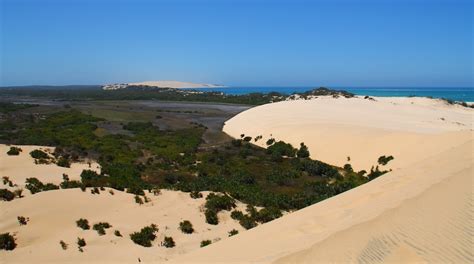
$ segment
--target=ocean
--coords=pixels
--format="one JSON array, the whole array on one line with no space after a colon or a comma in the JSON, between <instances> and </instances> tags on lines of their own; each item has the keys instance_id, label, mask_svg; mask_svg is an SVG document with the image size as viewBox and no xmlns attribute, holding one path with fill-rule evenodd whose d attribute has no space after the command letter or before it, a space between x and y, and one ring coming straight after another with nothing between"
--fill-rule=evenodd
<instances>
[{"instance_id":1,"label":"ocean","mask_svg":"<svg viewBox=\"0 0 474 264\"><path fill-rule=\"evenodd\" d=\"M332 89L343 90L359 95L364 95L384 97L407 97L412 96L423 97L444 98L456 101L474 102L474 87L418 87L414 88L404 87L328 87ZM289 94L296 92L304 92L312 89L315 87L226 87L224 88L204 88L198 90L209 91L220 91L228 94L237 95L259 92L264 93L273 92L271 91Z\"/></svg>"}]
</instances>

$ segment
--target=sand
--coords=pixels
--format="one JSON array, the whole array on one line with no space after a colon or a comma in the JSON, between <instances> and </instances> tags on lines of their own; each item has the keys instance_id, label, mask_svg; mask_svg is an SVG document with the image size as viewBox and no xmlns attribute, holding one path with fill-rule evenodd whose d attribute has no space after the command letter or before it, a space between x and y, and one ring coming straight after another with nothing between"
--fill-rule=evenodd
<instances>
[{"instance_id":1,"label":"sand","mask_svg":"<svg viewBox=\"0 0 474 264\"><path fill-rule=\"evenodd\" d=\"M128 83L128 85L132 85L151 86L155 87L172 88L210 88L223 87L223 86L212 84L195 83L178 81L143 81L145 82Z\"/></svg>"},{"instance_id":2,"label":"sand","mask_svg":"<svg viewBox=\"0 0 474 264\"><path fill-rule=\"evenodd\" d=\"M84 263L115 263L119 262L137 263L139 257L142 262L162 261L200 248L200 241L208 239L215 242L228 238L228 232L235 228L241 233L245 231L238 222L230 218L230 212L220 212L218 216L220 221L218 225L206 224L203 209L206 195L210 192L203 192L205 198L193 199L187 193L163 190L160 195L146 194L151 201L142 205L137 204L132 194L118 191L107 188L99 194L91 194L91 187L84 192L79 189L65 189L41 192L31 195L28 191L24 191L25 197L6 202L0 200L0 233L10 232L15 235L18 246L14 251L0 251L0 263L48 263L61 262ZM74 164L69 168L62 168L54 164L36 165L28 152L37 148L53 150L54 149L38 146L20 146L24 151L18 156L7 156L6 152L10 146L0 145L0 175L7 175L19 187L23 187L25 178L35 176L43 182L59 184L62 180L62 173L67 173L71 180L78 179L83 168L89 168L88 164ZM129 235L152 223L156 224L160 230L152 248L145 248L131 242ZM99 236L96 231L90 230L85 231L76 227L76 221L80 218L87 218L91 226L98 222L109 222L113 227L103 236ZM182 220L190 220L196 232L192 234L183 234L178 228ZM159 246L165 236L172 236L177 246L170 249ZM79 252L76 243L78 237L84 238L87 244L83 253ZM20 226L17 220L18 216L28 217L31 221L25 226ZM69 246L67 250L63 250L59 243L63 239ZM114 230L119 230L124 237L118 237L113 234ZM237 202L238 210L245 210L245 205ZM7 187L0 182L0 188Z\"/></svg>"},{"instance_id":3,"label":"sand","mask_svg":"<svg viewBox=\"0 0 474 264\"><path fill-rule=\"evenodd\" d=\"M224 130L237 138L242 133L267 137L271 134L277 138L296 144L303 141L309 146L313 156L337 164L346 163L345 156L350 155L354 167L365 168L375 162L379 154L391 154L396 157L391 165L393 171L364 185L255 228L239 236L174 259L172 263L472 263L474 259L473 223L474 215L473 177L474 172L472 118L474 110L445 104L437 100L417 98L376 98L376 102L357 98L347 99L320 98L310 101L296 101L276 103L253 108L238 115L226 123Z\"/></svg>"},{"instance_id":4,"label":"sand","mask_svg":"<svg viewBox=\"0 0 474 264\"><path fill-rule=\"evenodd\" d=\"M70 168L61 167L54 164L35 164L34 160L29 154L32 150L39 149L49 153L54 153L54 147L35 146L27 145L17 146L23 149L19 156L10 156L5 153L10 149L10 145L0 144L0 177L7 176L17 186L13 187L5 186L0 181L0 188L7 188L11 190L22 188L24 189L26 179L29 178L34 177L45 183L52 183L58 185L63 181L63 174L67 174L70 180L81 180L80 175L83 170L92 170L100 173L100 165L93 161L85 161L73 163L71 164ZM26 190L22 193L28 195L30 191Z\"/></svg>"}]
</instances>

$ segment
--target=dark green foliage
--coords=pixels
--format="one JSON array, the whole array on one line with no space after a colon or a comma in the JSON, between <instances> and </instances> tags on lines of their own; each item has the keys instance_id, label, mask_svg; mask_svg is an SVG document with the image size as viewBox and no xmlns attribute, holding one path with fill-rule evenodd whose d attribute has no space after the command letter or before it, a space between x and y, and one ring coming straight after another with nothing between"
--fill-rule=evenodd
<instances>
[{"instance_id":1,"label":"dark green foliage","mask_svg":"<svg viewBox=\"0 0 474 264\"><path fill-rule=\"evenodd\" d=\"M247 136L242 139L242 140L246 142L250 142L252 139L252 137L248 136Z\"/></svg>"},{"instance_id":2,"label":"dark green foliage","mask_svg":"<svg viewBox=\"0 0 474 264\"><path fill-rule=\"evenodd\" d=\"M69 168L71 163L70 164L70 160L65 157L60 157L57 161L57 163L56 164L61 167L64 167Z\"/></svg>"},{"instance_id":3,"label":"dark green foliage","mask_svg":"<svg viewBox=\"0 0 474 264\"><path fill-rule=\"evenodd\" d=\"M169 248L175 247L175 243L172 237L169 237L165 236L164 238L163 245L164 247Z\"/></svg>"},{"instance_id":4,"label":"dark green foliage","mask_svg":"<svg viewBox=\"0 0 474 264\"><path fill-rule=\"evenodd\" d=\"M68 244L62 240L60 242L61 247L63 250L67 250L68 246Z\"/></svg>"},{"instance_id":5,"label":"dark green foliage","mask_svg":"<svg viewBox=\"0 0 474 264\"><path fill-rule=\"evenodd\" d=\"M190 197L194 199L202 198L203 197L202 193L201 193L198 191L193 191L190 193Z\"/></svg>"},{"instance_id":6,"label":"dark green foliage","mask_svg":"<svg viewBox=\"0 0 474 264\"><path fill-rule=\"evenodd\" d=\"M375 170L373 166L370 171L370 172L367 176L368 179L371 180L372 180L379 177L380 176L388 172L389 171L383 170L385 171L380 171L379 166L376 166Z\"/></svg>"},{"instance_id":7,"label":"dark green foliage","mask_svg":"<svg viewBox=\"0 0 474 264\"><path fill-rule=\"evenodd\" d=\"M4 201L10 201L14 199L15 198L15 194L7 189L0 189L0 199Z\"/></svg>"},{"instance_id":8,"label":"dark green foliage","mask_svg":"<svg viewBox=\"0 0 474 264\"><path fill-rule=\"evenodd\" d=\"M136 203L140 205L144 204L144 202L142 198L138 195L134 195L136 196L134 198Z\"/></svg>"},{"instance_id":9,"label":"dark green foliage","mask_svg":"<svg viewBox=\"0 0 474 264\"><path fill-rule=\"evenodd\" d=\"M258 225L257 224L255 220L255 219L247 215L244 215L239 221L239 222L243 228L250 229Z\"/></svg>"},{"instance_id":10,"label":"dark green foliage","mask_svg":"<svg viewBox=\"0 0 474 264\"><path fill-rule=\"evenodd\" d=\"M217 212L218 211L212 210L207 209L205 212L205 215L206 221L208 224L217 225L219 221L218 219Z\"/></svg>"},{"instance_id":11,"label":"dark green foliage","mask_svg":"<svg viewBox=\"0 0 474 264\"><path fill-rule=\"evenodd\" d=\"M228 232L228 236L230 237L238 234L240 232L238 230L234 229L232 229L232 230Z\"/></svg>"},{"instance_id":12,"label":"dark green foliage","mask_svg":"<svg viewBox=\"0 0 474 264\"><path fill-rule=\"evenodd\" d=\"M340 175L337 170L333 167L327 164L320 161L314 160L304 159L306 160L301 161L301 169L309 174L309 175L314 176L318 176L326 178L336 178L340 177Z\"/></svg>"},{"instance_id":13,"label":"dark green foliage","mask_svg":"<svg viewBox=\"0 0 474 264\"><path fill-rule=\"evenodd\" d=\"M202 241L201 242L200 247L204 247L209 245L213 242L210 240L204 240Z\"/></svg>"},{"instance_id":14,"label":"dark green foliage","mask_svg":"<svg viewBox=\"0 0 474 264\"><path fill-rule=\"evenodd\" d=\"M266 145L269 146L275 143L275 139L273 138L271 138L266 141Z\"/></svg>"},{"instance_id":15,"label":"dark green foliage","mask_svg":"<svg viewBox=\"0 0 474 264\"><path fill-rule=\"evenodd\" d=\"M193 227L191 222L187 220L183 220L185 221L180 222L179 226L181 231L184 233L189 234L193 233L194 231Z\"/></svg>"},{"instance_id":16,"label":"dark green foliage","mask_svg":"<svg viewBox=\"0 0 474 264\"><path fill-rule=\"evenodd\" d=\"M105 229L107 229L111 227L111 225L109 223L105 222L100 222L93 225L93 230L96 230L99 235L105 235L106 233Z\"/></svg>"},{"instance_id":17,"label":"dark green foliage","mask_svg":"<svg viewBox=\"0 0 474 264\"><path fill-rule=\"evenodd\" d=\"M37 106L38 105L28 104L21 104L5 102L0 102L0 113L7 113L14 112L20 110L26 109Z\"/></svg>"},{"instance_id":18,"label":"dark green foliage","mask_svg":"<svg viewBox=\"0 0 474 264\"><path fill-rule=\"evenodd\" d=\"M82 183L83 184L87 187L98 186L103 186L107 184L107 180L109 180L104 176L102 176L98 174L94 171L90 170L83 170L80 175Z\"/></svg>"},{"instance_id":19,"label":"dark green foliage","mask_svg":"<svg viewBox=\"0 0 474 264\"><path fill-rule=\"evenodd\" d=\"M142 228L140 232L135 232L131 234L130 235L131 240L135 243L144 247L150 247L152 246L151 242L155 240L156 236L155 233L159 231L156 225L152 224L152 225Z\"/></svg>"},{"instance_id":20,"label":"dark green foliage","mask_svg":"<svg viewBox=\"0 0 474 264\"><path fill-rule=\"evenodd\" d=\"M348 164L348 163L344 165L343 168L346 172L353 172L353 168L352 168L351 164Z\"/></svg>"},{"instance_id":21,"label":"dark green foliage","mask_svg":"<svg viewBox=\"0 0 474 264\"><path fill-rule=\"evenodd\" d=\"M49 157L49 155L43 151L38 149L34 150L30 152L31 157L35 158L33 159L39 159L37 160L44 159L48 159Z\"/></svg>"},{"instance_id":22,"label":"dark green foliage","mask_svg":"<svg viewBox=\"0 0 474 264\"><path fill-rule=\"evenodd\" d=\"M394 158L394 157L390 155L391 156L384 156L386 155L379 157L378 160L378 164L383 165L387 165L389 161L393 160Z\"/></svg>"},{"instance_id":23,"label":"dark green foliage","mask_svg":"<svg viewBox=\"0 0 474 264\"><path fill-rule=\"evenodd\" d=\"M206 198L206 203L205 205L206 209L219 211L222 210L230 210L236 206L235 204L235 200L229 196L224 194L224 195L217 194L213 193L210 193Z\"/></svg>"},{"instance_id":24,"label":"dark green foliage","mask_svg":"<svg viewBox=\"0 0 474 264\"><path fill-rule=\"evenodd\" d=\"M257 213L256 220L257 221L261 223L265 223L273 220L278 218L282 216L282 215L281 211L277 208L273 207L267 207L262 209Z\"/></svg>"},{"instance_id":25,"label":"dark green foliage","mask_svg":"<svg viewBox=\"0 0 474 264\"><path fill-rule=\"evenodd\" d=\"M23 225L27 225L28 221L29 223L29 218L27 217L22 216L18 216L17 219L21 227Z\"/></svg>"},{"instance_id":26,"label":"dark green foliage","mask_svg":"<svg viewBox=\"0 0 474 264\"><path fill-rule=\"evenodd\" d=\"M85 239L81 238L78 237L77 240L77 244L79 248L81 248L85 246L86 246L86 242Z\"/></svg>"},{"instance_id":27,"label":"dark green foliage","mask_svg":"<svg viewBox=\"0 0 474 264\"><path fill-rule=\"evenodd\" d=\"M80 188L84 185L81 182L73 180L74 181L71 181L67 180L69 181L64 181L60 184L60 188L64 189L79 188Z\"/></svg>"},{"instance_id":28,"label":"dark green foliage","mask_svg":"<svg viewBox=\"0 0 474 264\"><path fill-rule=\"evenodd\" d=\"M22 150L21 148L12 146L7 153L7 155L19 155Z\"/></svg>"},{"instance_id":29,"label":"dark green foliage","mask_svg":"<svg viewBox=\"0 0 474 264\"><path fill-rule=\"evenodd\" d=\"M300 148L297 152L296 154L298 158L308 158L310 155L308 148L304 143L300 143Z\"/></svg>"},{"instance_id":30,"label":"dark green foliage","mask_svg":"<svg viewBox=\"0 0 474 264\"><path fill-rule=\"evenodd\" d=\"M235 220L239 220L243 218L244 214L240 211L239 210L235 210L231 212L231 218Z\"/></svg>"},{"instance_id":31,"label":"dark green foliage","mask_svg":"<svg viewBox=\"0 0 474 264\"><path fill-rule=\"evenodd\" d=\"M295 157L296 151L296 150L291 144L283 142L284 141L278 141L268 147L267 148L267 153L271 154L272 156L277 158L280 157L286 156L287 157Z\"/></svg>"},{"instance_id":32,"label":"dark green foliage","mask_svg":"<svg viewBox=\"0 0 474 264\"><path fill-rule=\"evenodd\" d=\"M118 237L122 237L122 235L119 230L115 230L114 233L114 235Z\"/></svg>"},{"instance_id":33,"label":"dark green foliage","mask_svg":"<svg viewBox=\"0 0 474 264\"><path fill-rule=\"evenodd\" d=\"M47 189L50 190L55 189L55 185L53 184L47 184L48 187L36 178L27 178L25 188L29 190L33 194L43 191ZM60 187L56 188L57 189Z\"/></svg>"},{"instance_id":34,"label":"dark green foliage","mask_svg":"<svg viewBox=\"0 0 474 264\"><path fill-rule=\"evenodd\" d=\"M89 230L90 228L90 227L89 223L87 219L82 218L76 221L76 225L80 228L84 230Z\"/></svg>"},{"instance_id":35,"label":"dark green foliage","mask_svg":"<svg viewBox=\"0 0 474 264\"><path fill-rule=\"evenodd\" d=\"M0 250L13 250L15 249L17 245L13 236L8 233L2 233L4 234L0 234Z\"/></svg>"}]
</instances>

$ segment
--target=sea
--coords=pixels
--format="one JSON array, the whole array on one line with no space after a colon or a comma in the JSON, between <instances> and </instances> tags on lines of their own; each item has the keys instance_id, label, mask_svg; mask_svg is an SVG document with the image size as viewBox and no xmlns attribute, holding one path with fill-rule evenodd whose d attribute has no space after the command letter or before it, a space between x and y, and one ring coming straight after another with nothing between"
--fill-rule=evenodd
<instances>
[{"instance_id":1,"label":"sea","mask_svg":"<svg viewBox=\"0 0 474 264\"><path fill-rule=\"evenodd\" d=\"M474 102L474 87L418 87L414 88L408 87L329 87L330 89L343 90L359 95L364 95L383 97L424 97L443 98L457 101ZM198 89L201 91L218 91L233 95L239 95L253 93L262 93L277 92L285 94L291 94L297 92L303 92L316 88L314 87L279 87L275 86L263 87L262 86L256 87L239 87L206 88Z\"/></svg>"}]
</instances>

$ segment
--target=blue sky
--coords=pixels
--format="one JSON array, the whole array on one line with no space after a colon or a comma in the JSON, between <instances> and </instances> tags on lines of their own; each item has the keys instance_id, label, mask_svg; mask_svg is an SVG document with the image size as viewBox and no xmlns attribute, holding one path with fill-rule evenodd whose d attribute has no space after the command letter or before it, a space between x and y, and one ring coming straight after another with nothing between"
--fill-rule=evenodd
<instances>
[{"instance_id":1,"label":"blue sky","mask_svg":"<svg viewBox=\"0 0 474 264\"><path fill-rule=\"evenodd\" d=\"M284 1L178 0L172 1L52 0L0 0L0 57L0 85L61 84L96 84L153 80L177 80L213 83L240 86L473 86L472 62L474 58L472 45L473 1L450 0L347 1Z\"/></svg>"}]
</instances>

